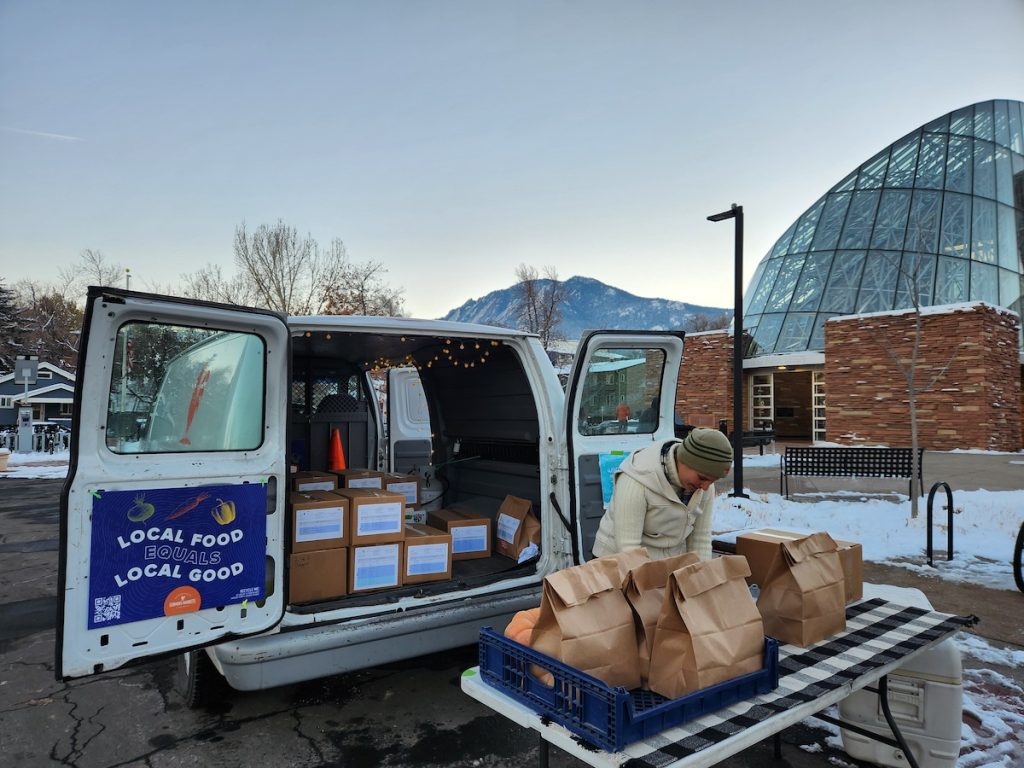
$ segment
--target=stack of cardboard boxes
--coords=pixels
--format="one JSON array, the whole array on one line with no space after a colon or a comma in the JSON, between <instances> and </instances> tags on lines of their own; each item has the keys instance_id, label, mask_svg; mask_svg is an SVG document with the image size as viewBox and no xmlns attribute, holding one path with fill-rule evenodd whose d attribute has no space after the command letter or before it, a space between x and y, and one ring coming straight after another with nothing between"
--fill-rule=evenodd
<instances>
[{"instance_id":1,"label":"stack of cardboard boxes","mask_svg":"<svg viewBox=\"0 0 1024 768\"><path fill-rule=\"evenodd\" d=\"M416 476L384 473L363 469L349 469L329 472L298 472L292 475L290 503L292 518L292 542L289 581L289 602L300 603L336 599L344 596L451 578L453 560L490 556L490 520L454 512L427 520L426 513L419 509L419 480Z\"/></svg>"}]
</instances>

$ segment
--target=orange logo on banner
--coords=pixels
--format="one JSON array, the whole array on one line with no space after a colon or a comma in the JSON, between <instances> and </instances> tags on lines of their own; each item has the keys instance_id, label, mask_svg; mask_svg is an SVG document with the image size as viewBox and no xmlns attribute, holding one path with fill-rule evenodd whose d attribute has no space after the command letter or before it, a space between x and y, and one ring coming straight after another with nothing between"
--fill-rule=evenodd
<instances>
[{"instance_id":1,"label":"orange logo on banner","mask_svg":"<svg viewBox=\"0 0 1024 768\"><path fill-rule=\"evenodd\" d=\"M164 615L166 616L199 611L201 604L201 597L199 591L190 586L177 587L169 593L165 599L164 604Z\"/></svg>"}]
</instances>

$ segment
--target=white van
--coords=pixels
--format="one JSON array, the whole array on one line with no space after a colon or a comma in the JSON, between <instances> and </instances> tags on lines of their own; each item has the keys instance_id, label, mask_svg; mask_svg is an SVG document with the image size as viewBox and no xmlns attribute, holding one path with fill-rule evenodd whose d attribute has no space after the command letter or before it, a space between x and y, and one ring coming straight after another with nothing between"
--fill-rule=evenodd
<instances>
[{"instance_id":1,"label":"white van","mask_svg":"<svg viewBox=\"0 0 1024 768\"><path fill-rule=\"evenodd\" d=\"M74 414L74 450L62 499L56 676L61 680L103 672L143 657L180 653L179 686L190 706L201 704L220 674L237 690L252 690L312 679L476 642L481 625L502 626L515 611L538 605L544 575L587 560L603 508L602 459L673 436L676 383L683 350L682 332L591 332L582 339L565 391L536 335L501 328L438 321L344 316L286 318L264 310L224 306L108 288L90 288L84 322ZM327 470L333 431L338 430L347 467L418 475L430 505L493 519L507 494L530 500L542 527L538 554L522 562L498 555L453 561L449 579L298 603L289 601L292 531L288 500L291 473ZM638 413L654 402L658 418L626 434L605 434L597 427L625 401Z\"/></svg>"}]
</instances>

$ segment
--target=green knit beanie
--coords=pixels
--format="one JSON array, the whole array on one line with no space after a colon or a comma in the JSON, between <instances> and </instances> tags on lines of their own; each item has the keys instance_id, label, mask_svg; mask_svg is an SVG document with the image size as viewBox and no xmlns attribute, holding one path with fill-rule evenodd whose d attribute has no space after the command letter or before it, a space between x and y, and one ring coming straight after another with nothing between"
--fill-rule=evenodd
<instances>
[{"instance_id":1,"label":"green knit beanie","mask_svg":"<svg viewBox=\"0 0 1024 768\"><path fill-rule=\"evenodd\" d=\"M704 428L694 428L675 449L676 462L686 465L701 475L716 479L724 477L730 470L733 458L733 450L728 438L719 430Z\"/></svg>"}]
</instances>

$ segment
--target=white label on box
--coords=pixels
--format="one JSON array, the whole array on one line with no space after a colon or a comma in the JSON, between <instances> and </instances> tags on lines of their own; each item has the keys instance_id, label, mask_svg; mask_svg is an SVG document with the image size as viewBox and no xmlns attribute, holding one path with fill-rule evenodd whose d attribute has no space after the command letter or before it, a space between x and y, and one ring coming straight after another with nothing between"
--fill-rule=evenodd
<instances>
[{"instance_id":1,"label":"white label on box","mask_svg":"<svg viewBox=\"0 0 1024 768\"><path fill-rule=\"evenodd\" d=\"M469 526L455 526L451 527L453 553L458 554L484 551L488 550L487 531L487 525L471 525Z\"/></svg>"},{"instance_id":2,"label":"white label on box","mask_svg":"<svg viewBox=\"0 0 1024 768\"><path fill-rule=\"evenodd\" d=\"M403 531L404 521L403 505L399 502L386 502L384 503L369 504L363 503L358 506L356 536L364 536L395 533Z\"/></svg>"},{"instance_id":3,"label":"white label on box","mask_svg":"<svg viewBox=\"0 0 1024 768\"><path fill-rule=\"evenodd\" d=\"M335 489L335 483L331 480L311 480L307 481L299 481L297 488L298 491L321 490L325 490L330 491Z\"/></svg>"},{"instance_id":4,"label":"white label on box","mask_svg":"<svg viewBox=\"0 0 1024 768\"><path fill-rule=\"evenodd\" d=\"M405 504L410 505L417 504L417 497L418 483L414 481L404 481L402 482L389 482L386 486L386 490L396 493L401 494L405 496Z\"/></svg>"},{"instance_id":5,"label":"white label on box","mask_svg":"<svg viewBox=\"0 0 1024 768\"><path fill-rule=\"evenodd\" d=\"M358 590L397 586L399 582L398 578L400 545L395 543L376 546L353 548L354 565L352 591Z\"/></svg>"},{"instance_id":6,"label":"white label on box","mask_svg":"<svg viewBox=\"0 0 1024 768\"><path fill-rule=\"evenodd\" d=\"M406 550L406 575L413 576L446 572L448 567L448 543L436 543L419 545L408 544Z\"/></svg>"},{"instance_id":7,"label":"white label on box","mask_svg":"<svg viewBox=\"0 0 1024 768\"><path fill-rule=\"evenodd\" d=\"M297 510L295 517L295 542L303 542L342 538L344 529L344 507L338 507Z\"/></svg>"},{"instance_id":8,"label":"white label on box","mask_svg":"<svg viewBox=\"0 0 1024 768\"><path fill-rule=\"evenodd\" d=\"M513 542L521 521L517 518L502 513L498 515L497 526L497 535L499 539L509 543Z\"/></svg>"},{"instance_id":9,"label":"white label on box","mask_svg":"<svg viewBox=\"0 0 1024 768\"><path fill-rule=\"evenodd\" d=\"M377 477L366 477L362 478L346 478L346 484L348 488L368 488L381 489L381 478Z\"/></svg>"}]
</instances>

